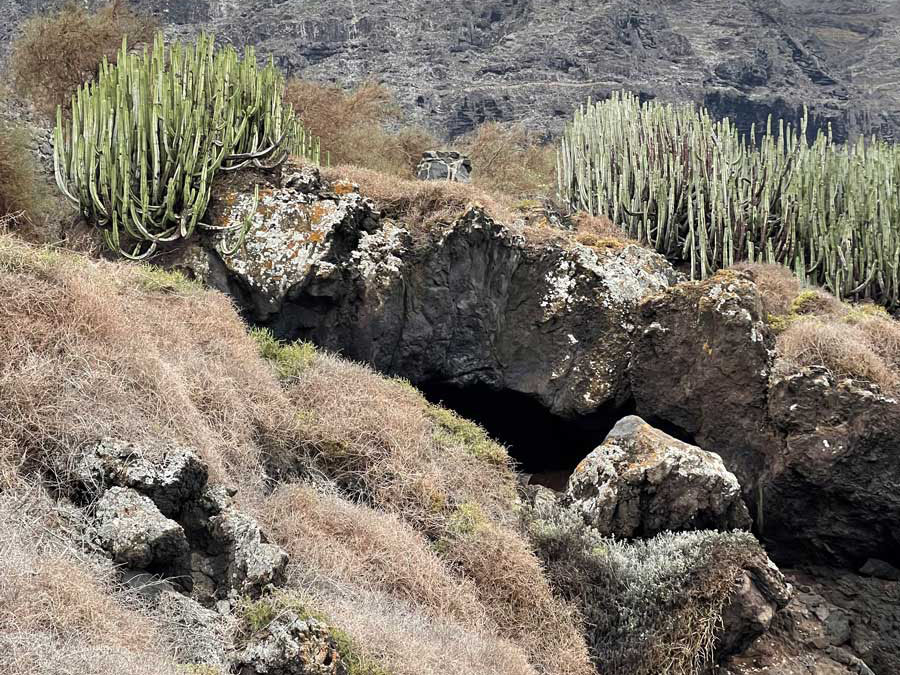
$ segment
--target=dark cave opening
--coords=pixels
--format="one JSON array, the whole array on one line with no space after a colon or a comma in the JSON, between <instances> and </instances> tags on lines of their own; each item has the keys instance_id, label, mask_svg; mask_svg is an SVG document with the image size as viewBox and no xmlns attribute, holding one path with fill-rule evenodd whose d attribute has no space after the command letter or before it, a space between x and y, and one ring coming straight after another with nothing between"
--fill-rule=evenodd
<instances>
[{"instance_id":1,"label":"dark cave opening","mask_svg":"<svg viewBox=\"0 0 900 675\"><path fill-rule=\"evenodd\" d=\"M519 471L532 475L532 482L558 490L563 489L568 478L579 462L601 443L612 428L622 417L633 413L633 404L604 408L592 414L574 418L566 418L553 414L536 399L523 393L507 390L496 390L484 384L461 386L441 382L419 384L420 389L430 402L437 403L482 426L493 439L506 446Z\"/></svg>"}]
</instances>

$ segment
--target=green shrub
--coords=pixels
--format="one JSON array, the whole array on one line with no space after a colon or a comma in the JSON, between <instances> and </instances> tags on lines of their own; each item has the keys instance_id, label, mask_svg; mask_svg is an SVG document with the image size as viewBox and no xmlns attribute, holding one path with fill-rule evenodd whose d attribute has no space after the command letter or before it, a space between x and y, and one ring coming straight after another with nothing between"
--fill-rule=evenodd
<instances>
[{"instance_id":1,"label":"green shrub","mask_svg":"<svg viewBox=\"0 0 900 675\"><path fill-rule=\"evenodd\" d=\"M738 261L781 263L793 269L803 280L824 286L839 298L872 298L889 305L900 305L900 194L895 187L900 181L900 148L872 139L862 139L854 145L839 146L823 131L810 144L805 115L798 129L779 120L774 130L771 119L761 141L755 142L755 128L746 141L728 119L715 123L705 109L652 102L642 104L631 94L617 94L607 101L583 105L566 129L558 156L559 196L570 205L625 224L630 235L651 245L670 258L689 263L692 278L703 278Z\"/></svg>"},{"instance_id":2,"label":"green shrub","mask_svg":"<svg viewBox=\"0 0 900 675\"><path fill-rule=\"evenodd\" d=\"M580 516L559 506L555 501L539 500L530 518L529 529L536 549L557 592L580 608L586 628L589 648L598 672L614 675L657 675L662 672L695 675L707 672L724 606L734 590L733 584L743 565L754 559L761 549L751 534L742 532L724 533L707 531L661 534L649 540L626 542L605 538L584 524Z\"/></svg>"},{"instance_id":3,"label":"green shrub","mask_svg":"<svg viewBox=\"0 0 900 675\"><path fill-rule=\"evenodd\" d=\"M151 40L155 29L155 23L151 18L139 15L127 9L121 0L116 0L96 12L90 12L76 2L69 2L55 12L33 16L24 23L21 36L14 41L11 48L10 67L11 78L17 92L30 100L36 108L50 116L54 114L58 105L65 105L76 89L96 74L98 66L104 58L113 60L122 41L127 36L130 44L135 45Z\"/></svg>"},{"instance_id":4,"label":"green shrub","mask_svg":"<svg viewBox=\"0 0 900 675\"><path fill-rule=\"evenodd\" d=\"M284 343L276 338L270 330L263 328L251 329L251 334L258 346L261 356L272 363L280 377L284 378L295 377L299 375L311 365L316 356L316 349L311 343L303 342Z\"/></svg>"},{"instance_id":5,"label":"green shrub","mask_svg":"<svg viewBox=\"0 0 900 675\"><path fill-rule=\"evenodd\" d=\"M58 108L54 155L57 184L66 196L79 206L88 221L102 228L107 245L129 257L142 260L154 252L159 244L189 237L197 227L219 230L241 229L235 247L241 245L256 203L242 222L215 228L203 224L213 181L219 171L232 171L248 166L268 168L278 165L289 153L300 154L313 161L318 161L318 143L308 137L291 107L283 105L283 79L271 59L266 67L259 67L252 47L246 49L242 60L231 46L216 50L212 36L201 35L193 46L173 45L167 48L159 33L151 50L138 54L129 52L124 41L115 65L103 59L96 80L81 86L72 99L72 123L65 122Z\"/></svg>"}]
</instances>

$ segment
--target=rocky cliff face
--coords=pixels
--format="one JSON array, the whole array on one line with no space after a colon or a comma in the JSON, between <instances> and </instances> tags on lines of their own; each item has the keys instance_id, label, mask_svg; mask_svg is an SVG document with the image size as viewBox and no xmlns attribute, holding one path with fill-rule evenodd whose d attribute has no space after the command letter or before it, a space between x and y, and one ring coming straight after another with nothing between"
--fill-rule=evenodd
<instances>
[{"instance_id":1,"label":"rocky cliff face","mask_svg":"<svg viewBox=\"0 0 900 675\"><path fill-rule=\"evenodd\" d=\"M764 125L769 114L796 119L807 105L814 128L831 124L838 139L873 131L894 138L900 129L900 99L894 86L900 67L893 56L900 29L900 9L888 0L837 0L826 3L803 0L621 0L611 2L535 0L413 0L401 6L387 0L363 0L337 4L320 0L198 0L189 3L170 0L134 0L133 5L158 15L172 34L188 34L205 28L236 44L254 44L291 74L349 85L374 76L394 89L409 118L451 138L486 120L523 121L538 129L557 133L579 103L623 88L641 93L641 97L702 102L716 114L734 116L742 129ZM0 30L0 41L6 44L22 17L48 5L36 0L0 0L6 23Z\"/></svg>"}]
</instances>

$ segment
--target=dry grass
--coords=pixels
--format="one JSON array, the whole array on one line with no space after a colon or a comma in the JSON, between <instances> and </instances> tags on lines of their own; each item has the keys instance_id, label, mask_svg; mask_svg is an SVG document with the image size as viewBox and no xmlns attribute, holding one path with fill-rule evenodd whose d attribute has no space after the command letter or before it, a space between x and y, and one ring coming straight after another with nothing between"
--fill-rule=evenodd
<instances>
[{"instance_id":1,"label":"dry grass","mask_svg":"<svg viewBox=\"0 0 900 675\"><path fill-rule=\"evenodd\" d=\"M771 326L778 335L776 372L783 375L791 374L805 367L815 366L824 367L837 379L849 378L867 381L878 386L886 394L900 393L900 322L893 319L883 308L870 304L855 305L844 303L821 289L808 287L786 268L776 265L745 265L736 266L750 273L759 289L763 308Z\"/></svg>"},{"instance_id":2,"label":"dry grass","mask_svg":"<svg viewBox=\"0 0 900 675\"><path fill-rule=\"evenodd\" d=\"M257 349L225 297L198 289L187 291L157 290L159 279L147 266L120 266L22 244L9 235L0 237L0 338L0 438L12 439L28 466L63 474L79 447L100 436L125 437L135 440L167 439L195 447L209 464L217 480L238 482L246 486L263 479L266 458L257 441L266 438L268 453L289 445L296 428L283 393L271 369L258 358Z\"/></svg>"},{"instance_id":3,"label":"dry grass","mask_svg":"<svg viewBox=\"0 0 900 675\"><path fill-rule=\"evenodd\" d=\"M401 113L389 90L381 84L369 81L352 90L301 80L290 80L286 86L285 100L293 106L303 121L305 127L321 139L323 149L327 150L332 165L353 165L404 178L413 178L416 166L424 151L440 144L436 139L423 130L408 128L389 132L386 127L399 121Z\"/></svg>"},{"instance_id":4,"label":"dry grass","mask_svg":"<svg viewBox=\"0 0 900 675\"><path fill-rule=\"evenodd\" d=\"M369 169L346 165L323 170L323 175L330 181L346 180L359 185L361 193L374 201L385 217L412 225L425 227L438 223L451 223L473 205L479 205L485 209L486 213L499 222L512 223L516 218L514 202L507 198L493 195L473 185L454 182L436 181L423 181L401 178Z\"/></svg>"},{"instance_id":5,"label":"dry grass","mask_svg":"<svg viewBox=\"0 0 900 675\"><path fill-rule=\"evenodd\" d=\"M113 62L124 37L128 37L129 45L133 47L151 39L156 27L153 20L130 11L123 0L113 0L110 4L93 13L73 1L53 13L36 15L25 22L21 34L11 46L10 71L15 90L30 100L38 110L50 116L54 115L58 104L65 107L77 87L92 78L104 57Z\"/></svg>"},{"instance_id":6,"label":"dry grass","mask_svg":"<svg viewBox=\"0 0 900 675\"><path fill-rule=\"evenodd\" d=\"M877 326L873 324L873 319L868 319L856 324L849 324L838 320L809 317L795 321L778 337L779 372L795 372L800 368L810 366L823 366L837 379L850 378L864 380L877 385L886 393L900 393L900 351L897 347L900 342L900 325L896 321L875 319Z\"/></svg>"},{"instance_id":7,"label":"dry grass","mask_svg":"<svg viewBox=\"0 0 900 675\"><path fill-rule=\"evenodd\" d=\"M83 559L79 550L65 542L59 535L61 513L39 488L20 482L16 491L0 491L0 612L0 672L26 675L72 673L103 675L110 672L129 672L138 675L175 675L175 664L165 656L165 649L154 624L138 608L137 599L115 586L111 568L102 568Z\"/></svg>"},{"instance_id":8,"label":"dry grass","mask_svg":"<svg viewBox=\"0 0 900 675\"><path fill-rule=\"evenodd\" d=\"M590 673L586 650L571 611L555 597L523 535L516 505L516 480L503 452L475 429L437 414L408 383L381 378L365 367L304 349L279 359L285 347L251 337L225 297L150 267L100 262L56 250L29 246L7 234L0 237L0 432L0 489L14 495L38 477L64 492L71 464L83 446L105 435L139 441L162 440L194 447L210 466L213 481L235 485L244 508L269 523L278 540L294 554L298 588L310 596L381 663L398 665L394 673L442 673L448 661L461 673ZM70 598L47 611L65 625L81 626L76 602ZM270 494L276 483L303 478L334 486L328 490L286 486ZM111 604L96 610L113 622L121 620ZM60 577L76 574L66 566Z\"/></svg>"}]
</instances>

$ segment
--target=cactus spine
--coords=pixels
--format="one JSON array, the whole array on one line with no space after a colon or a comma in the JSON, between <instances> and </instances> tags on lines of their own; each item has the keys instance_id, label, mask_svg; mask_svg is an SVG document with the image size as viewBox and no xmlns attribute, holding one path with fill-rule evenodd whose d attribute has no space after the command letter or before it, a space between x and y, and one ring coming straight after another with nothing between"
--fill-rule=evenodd
<instances>
[{"instance_id":1,"label":"cactus spine","mask_svg":"<svg viewBox=\"0 0 900 675\"><path fill-rule=\"evenodd\" d=\"M634 95L618 93L605 102L584 104L567 127L558 152L559 197L573 208L604 215L625 226L630 235L650 245L669 258L685 262L696 279L739 261L775 262L790 266L800 277L824 286L840 298L872 298L890 306L900 305L900 148L874 139L862 139L851 145L837 145L829 132L820 132L813 142L807 141L807 120L805 114L798 128L771 118L760 141L743 139L730 120L713 121L706 110L687 105L640 103Z\"/></svg>"},{"instance_id":2,"label":"cactus spine","mask_svg":"<svg viewBox=\"0 0 900 675\"><path fill-rule=\"evenodd\" d=\"M319 163L319 142L307 134L291 107L283 104L284 81L271 59L265 67L258 66L254 51L249 47L241 60L231 46L216 50L213 36L202 34L192 46L177 44L167 47L159 33L151 49L131 54L124 40L115 65L104 60L95 79L82 86L72 98L71 119L66 120L59 107L54 139L54 168L58 186L80 209L87 220L102 228L107 246L134 260L148 257L162 243L188 237L198 228L214 229L202 222L208 206L213 178L221 171L232 171L245 167L274 168L291 153ZM246 234L249 218L234 226Z\"/></svg>"}]
</instances>

